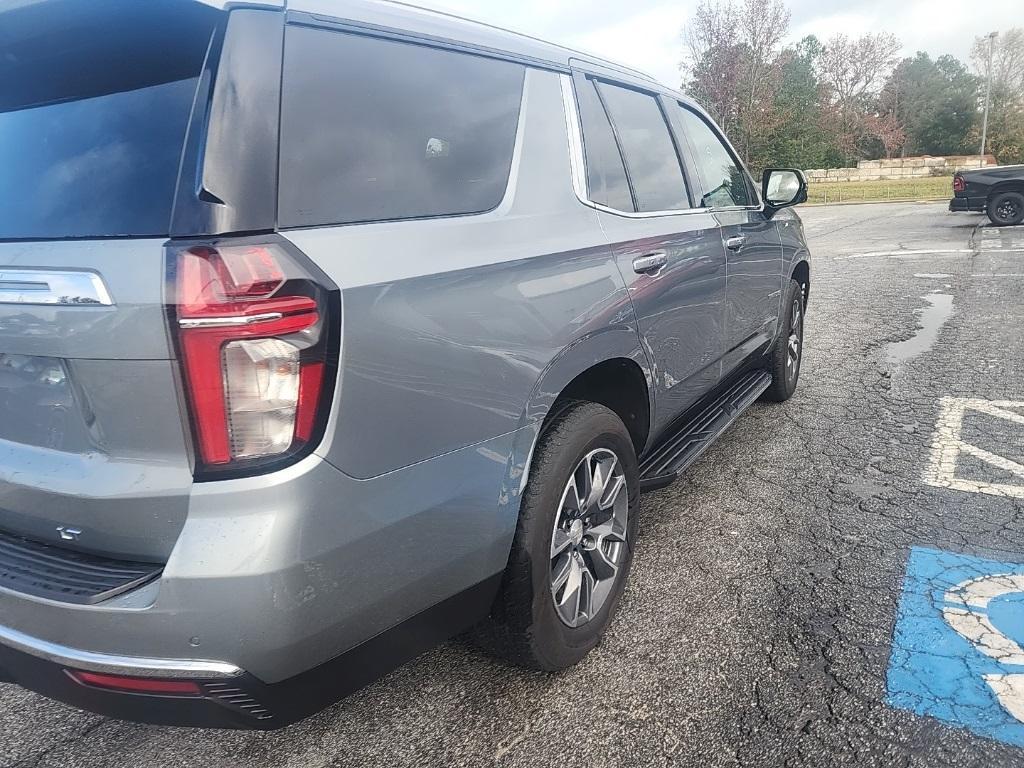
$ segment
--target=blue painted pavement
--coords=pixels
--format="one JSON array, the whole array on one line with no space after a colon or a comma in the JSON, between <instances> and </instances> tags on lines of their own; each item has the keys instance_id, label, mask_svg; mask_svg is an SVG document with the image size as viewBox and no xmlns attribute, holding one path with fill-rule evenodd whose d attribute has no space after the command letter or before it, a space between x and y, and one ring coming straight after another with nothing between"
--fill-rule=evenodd
<instances>
[{"instance_id":1,"label":"blue painted pavement","mask_svg":"<svg viewBox=\"0 0 1024 768\"><path fill-rule=\"evenodd\" d=\"M896 622L887 679L888 701L892 706L928 716L1010 744L1024 747L1024 564L1003 562L924 548L913 548L910 555Z\"/></svg>"}]
</instances>

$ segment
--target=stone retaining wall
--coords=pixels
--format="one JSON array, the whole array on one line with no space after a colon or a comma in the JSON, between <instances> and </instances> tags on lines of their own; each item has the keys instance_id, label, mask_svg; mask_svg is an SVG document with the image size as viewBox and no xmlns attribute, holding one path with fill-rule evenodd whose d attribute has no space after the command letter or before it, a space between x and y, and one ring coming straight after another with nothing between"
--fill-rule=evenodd
<instances>
[{"instance_id":1,"label":"stone retaining wall","mask_svg":"<svg viewBox=\"0 0 1024 768\"><path fill-rule=\"evenodd\" d=\"M988 155L983 158L972 156L957 156L935 157L928 156L860 161L855 168L814 169L805 171L809 181L833 181L838 182L892 180L909 178L938 177L951 176L958 171L974 169L997 164L994 156Z\"/></svg>"}]
</instances>

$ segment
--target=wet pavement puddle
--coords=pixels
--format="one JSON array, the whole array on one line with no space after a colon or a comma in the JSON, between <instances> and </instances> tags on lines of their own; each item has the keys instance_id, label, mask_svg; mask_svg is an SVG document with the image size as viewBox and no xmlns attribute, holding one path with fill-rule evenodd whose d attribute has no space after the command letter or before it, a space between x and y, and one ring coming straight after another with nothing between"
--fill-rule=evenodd
<instances>
[{"instance_id":1,"label":"wet pavement puddle","mask_svg":"<svg viewBox=\"0 0 1024 768\"><path fill-rule=\"evenodd\" d=\"M913 336L905 340L888 344L886 351L886 360L893 365L903 363L929 350L935 343L942 328L953 314L953 295L935 292L924 295L922 299L927 302L927 306L919 309L918 327Z\"/></svg>"}]
</instances>

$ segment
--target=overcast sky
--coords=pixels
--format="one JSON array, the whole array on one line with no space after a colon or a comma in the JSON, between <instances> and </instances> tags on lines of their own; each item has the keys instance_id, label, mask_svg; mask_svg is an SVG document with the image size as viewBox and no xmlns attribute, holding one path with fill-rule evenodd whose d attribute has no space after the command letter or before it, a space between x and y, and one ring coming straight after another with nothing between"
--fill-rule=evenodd
<instances>
[{"instance_id":1,"label":"overcast sky","mask_svg":"<svg viewBox=\"0 0 1024 768\"><path fill-rule=\"evenodd\" d=\"M683 54L679 34L697 0L410 0L415 4L438 8L559 43L645 70L670 86L679 86L678 66ZM856 35L874 31L888 31L898 36L903 43L906 56L923 49L934 57L948 52L967 62L974 37L1013 26L1024 26L1024 0L786 0L792 13L790 38L794 41L813 33L824 40L838 32Z\"/></svg>"}]
</instances>

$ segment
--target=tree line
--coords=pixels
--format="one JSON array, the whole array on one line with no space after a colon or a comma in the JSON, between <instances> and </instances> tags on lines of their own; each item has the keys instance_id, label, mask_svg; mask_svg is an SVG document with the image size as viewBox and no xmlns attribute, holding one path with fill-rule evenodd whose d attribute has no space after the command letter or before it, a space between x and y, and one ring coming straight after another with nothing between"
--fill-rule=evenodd
<instances>
[{"instance_id":1,"label":"tree line","mask_svg":"<svg viewBox=\"0 0 1024 768\"><path fill-rule=\"evenodd\" d=\"M989 40L977 37L971 55L971 67L950 54L932 58L926 51L900 59L901 41L884 31L853 37L841 34L824 41L810 35L795 44L786 44L791 13L781 0L701 0L682 34L684 51L682 88L704 106L727 133L749 167L756 170L772 165L807 169L849 166L861 159L922 155L976 154L980 150ZM1024 163L1024 27L1000 31L993 48L992 86L986 150L1003 164Z\"/></svg>"}]
</instances>

